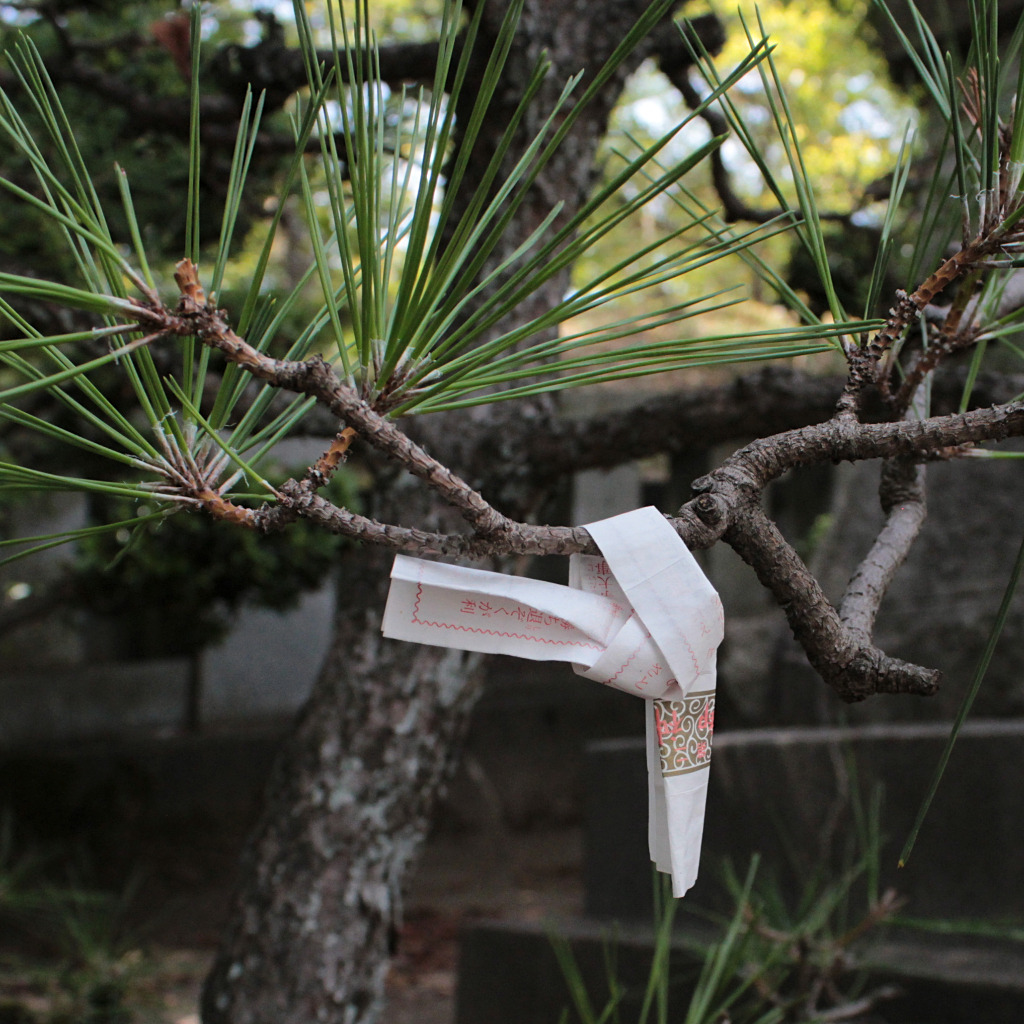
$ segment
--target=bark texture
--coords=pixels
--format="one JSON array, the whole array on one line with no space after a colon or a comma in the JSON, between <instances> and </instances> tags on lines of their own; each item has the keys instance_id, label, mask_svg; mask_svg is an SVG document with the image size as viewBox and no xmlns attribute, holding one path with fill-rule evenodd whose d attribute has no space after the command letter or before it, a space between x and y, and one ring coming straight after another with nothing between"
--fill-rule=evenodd
<instances>
[{"instance_id":1,"label":"bark texture","mask_svg":"<svg viewBox=\"0 0 1024 1024\"><path fill-rule=\"evenodd\" d=\"M358 549L347 558L340 575L335 630L329 654L315 688L275 766L263 816L246 854L227 932L203 994L203 1024L360 1024L378 1019L383 1005L383 985L401 914L402 890L427 832L431 810L457 752L478 690L479 676L469 655L383 641L379 632L391 555ZM499 103L489 119L470 177L478 173L504 128L542 49L553 67L519 138L525 145L571 73L600 66L646 6L643 0L559 3L528 0ZM473 438L501 438L500 421L511 412L488 406L450 422L433 416L416 434L431 454L516 517L526 517L537 498L526 474L493 459L494 450ZM626 73L627 68L579 121L559 153L540 178L504 241L506 253L516 249L559 201L569 217L590 191L596 149ZM424 529L437 527L429 501L407 478L378 479L373 514L386 521L418 519ZM569 282L562 276L517 313L523 321L560 295ZM502 5L494 4L484 17L484 34L497 30ZM517 419L540 411L516 408Z\"/></svg>"},{"instance_id":2,"label":"bark texture","mask_svg":"<svg viewBox=\"0 0 1024 1024\"><path fill-rule=\"evenodd\" d=\"M274 768L262 819L242 865L243 885L236 902L229 932L205 991L203 1020L243 1022L352 1022L376 1019L381 1008L384 980L400 922L402 887L428 827L431 810L475 698L477 677L468 656L458 652L385 642L378 631L390 557L383 552L352 551L345 561L333 644L313 693Z\"/></svg>"},{"instance_id":3,"label":"bark texture","mask_svg":"<svg viewBox=\"0 0 1024 1024\"><path fill-rule=\"evenodd\" d=\"M952 284L969 287L1002 268L992 257L1024 250L1024 192L996 188L971 238L912 293L898 292L882 330L846 348L848 374L838 386L791 375L763 374L695 395L673 395L586 423L561 423L549 402L485 408L408 427L383 418L319 359L288 363L255 350L207 300L190 260L179 264L180 303L170 310L143 287L144 300L123 308L147 333L132 346L193 335L254 376L315 397L340 434L303 480L282 485L278 506L261 511L232 505L190 460L167 461L165 493L239 525L268 530L302 517L380 548L350 551L339 569L338 611L331 651L314 691L273 771L265 812L246 855L231 920L203 996L205 1024L367 1023L379 1017L387 963L401 918L402 890L427 831L431 810L457 752L479 687L478 661L462 653L384 642L379 634L391 548L474 557L594 550L586 530L535 523L542 492L565 473L742 434L758 437L694 484L698 495L679 508L672 525L691 548L729 543L776 597L813 666L844 699L855 702L877 692L933 694L938 673L887 655L872 640L881 600L922 525L925 510L921 462L956 459L976 443L1024 436L1024 406L1005 385L996 407L905 421L918 387L933 377L982 335L976 302L936 306ZM586 64L592 73L616 48L650 0L527 0L503 85L485 121L463 185L468 194L481 178L541 57L551 68L505 157L512 164L546 119L566 80ZM886 520L841 602L831 604L824 588L762 508L765 486L788 470L825 462L887 459L880 492ZM492 266L520 247L560 204L562 223L577 210L592 186L595 152L624 80L639 60L651 54L692 105L698 98L686 78L688 54L676 28L665 20L621 68L567 136L510 224ZM275 30L253 48L227 47L213 73L224 91L203 104L204 145L231 144L244 87L267 88L270 107L280 105L305 79L303 65ZM181 133L188 123L187 105L131 89L62 37L64 52L54 75L125 108L129 126ZM382 457L366 516L331 506L317 491L355 437ZM433 46L392 47L380 66L390 81L429 78ZM563 295L570 283L563 272L524 301L503 330L532 319ZM711 161L726 217L764 219L735 199L722 162ZM482 14L482 49L497 32L505 6L497 0L465 0ZM1011 180L1010 132L998 137L1001 180ZM258 152L290 150L291 139L260 137ZM921 325L920 347L900 347L910 328Z\"/></svg>"}]
</instances>

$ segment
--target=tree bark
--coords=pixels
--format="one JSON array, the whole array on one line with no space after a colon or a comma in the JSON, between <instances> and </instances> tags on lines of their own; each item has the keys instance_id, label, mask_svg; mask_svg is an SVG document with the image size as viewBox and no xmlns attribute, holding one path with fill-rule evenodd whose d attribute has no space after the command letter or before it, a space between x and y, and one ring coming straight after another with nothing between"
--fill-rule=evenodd
<instances>
[{"instance_id":1,"label":"tree bark","mask_svg":"<svg viewBox=\"0 0 1024 1024\"><path fill-rule=\"evenodd\" d=\"M387 642L380 635L380 616L387 590L388 554L355 550L344 560L332 646L314 689L273 769L263 816L242 863L242 886L234 906L229 929L204 993L203 1021L260 1022L366 1021L376 1019L382 1004L384 980L400 922L402 886L426 835L432 807L473 705L479 680L470 657L458 652Z\"/></svg>"},{"instance_id":2,"label":"tree bark","mask_svg":"<svg viewBox=\"0 0 1024 1024\"><path fill-rule=\"evenodd\" d=\"M382 640L380 630L390 556L362 550L351 552L341 569L333 640L317 684L274 768L263 815L245 856L226 934L203 993L203 1024L362 1024L376 1020L382 1008L384 980L400 920L403 889L426 834L432 808L456 756L479 690L478 657ZM527 0L499 102L489 118L466 183L471 188L504 129L542 49L553 67L509 159L515 160L572 73L600 68L647 4L643 0L559 3ZM490 405L452 418L432 417L417 429L417 440L511 515L525 516L538 498L523 467L511 466L492 445L477 445L475 438L501 436L495 425L513 413ZM595 154L628 69L624 69L577 123L561 150L537 181L494 259L516 249L559 201L568 218L586 197L593 180ZM371 513L387 522L434 515L422 491L396 477L377 480ZM520 324L562 296L569 282L563 275L516 313ZM502 4L484 17L484 34L496 31ZM535 414L517 405L517 418Z\"/></svg>"}]
</instances>

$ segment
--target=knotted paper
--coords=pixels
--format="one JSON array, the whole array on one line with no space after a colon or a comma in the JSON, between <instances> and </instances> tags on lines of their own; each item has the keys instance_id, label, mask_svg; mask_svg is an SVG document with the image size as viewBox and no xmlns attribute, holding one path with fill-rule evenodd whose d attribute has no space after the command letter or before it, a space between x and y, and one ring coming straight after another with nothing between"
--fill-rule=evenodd
<instances>
[{"instance_id":1,"label":"knotted paper","mask_svg":"<svg viewBox=\"0 0 1024 1024\"><path fill-rule=\"evenodd\" d=\"M572 555L568 586L396 555L383 625L386 637L467 650L571 663L577 674L647 699L647 758L649 785L649 842L651 857L659 870L672 874L674 895L681 897L697 878L714 719L716 651L723 637L723 615L719 597L680 538L655 508L648 507L585 526L603 555Z\"/></svg>"}]
</instances>

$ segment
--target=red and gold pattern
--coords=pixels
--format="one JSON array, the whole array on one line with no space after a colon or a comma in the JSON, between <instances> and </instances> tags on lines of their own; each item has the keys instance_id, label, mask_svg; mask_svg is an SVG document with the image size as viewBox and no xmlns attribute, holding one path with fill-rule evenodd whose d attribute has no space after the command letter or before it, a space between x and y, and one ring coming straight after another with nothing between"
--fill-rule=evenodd
<instances>
[{"instance_id":1,"label":"red and gold pattern","mask_svg":"<svg viewBox=\"0 0 1024 1024\"><path fill-rule=\"evenodd\" d=\"M710 763L715 703L715 692L711 690L691 693L681 700L665 701L655 699L654 704L662 775L667 776L683 774L707 768Z\"/></svg>"}]
</instances>

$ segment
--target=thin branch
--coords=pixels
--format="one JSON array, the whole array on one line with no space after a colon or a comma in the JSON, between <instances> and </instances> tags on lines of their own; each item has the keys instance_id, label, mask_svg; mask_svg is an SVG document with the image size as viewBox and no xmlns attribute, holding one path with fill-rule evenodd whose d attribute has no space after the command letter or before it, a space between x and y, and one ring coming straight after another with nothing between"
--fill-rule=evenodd
<instances>
[{"instance_id":1,"label":"thin branch","mask_svg":"<svg viewBox=\"0 0 1024 1024\"><path fill-rule=\"evenodd\" d=\"M511 522L508 529L497 535L444 534L379 522L338 507L318 495L309 483L291 480L280 487L284 501L278 506L265 506L253 514L253 526L264 532L272 532L299 518L312 520L335 534L396 550L474 559L513 555L568 555L574 553L598 554L598 549L583 527L544 526Z\"/></svg>"},{"instance_id":2,"label":"thin branch","mask_svg":"<svg viewBox=\"0 0 1024 1024\"><path fill-rule=\"evenodd\" d=\"M909 459L902 458L884 462L879 493L886 520L871 549L850 580L840 606L840 616L847 629L866 640L871 636L880 604L896 572L905 560L926 516L925 491L925 468Z\"/></svg>"},{"instance_id":3,"label":"thin branch","mask_svg":"<svg viewBox=\"0 0 1024 1024\"><path fill-rule=\"evenodd\" d=\"M356 431L350 427L346 427L337 434L329 447L310 468L308 474L308 479L313 486L318 488L324 486L333 476L341 464L347 460L350 447L358 435Z\"/></svg>"},{"instance_id":4,"label":"thin branch","mask_svg":"<svg viewBox=\"0 0 1024 1024\"><path fill-rule=\"evenodd\" d=\"M313 397L328 408L338 419L354 429L371 445L396 461L412 474L425 481L446 503L459 512L482 538L507 532L515 526L512 521L491 507L480 494L434 458L363 400L353 388L341 381L331 366L318 355L306 361L277 360L258 351L231 329L223 312L209 305L198 278L197 267L185 258L177 264L174 276L182 295L174 313L160 306L138 304L140 324L152 325L162 333L181 336L195 336L256 377L273 385Z\"/></svg>"},{"instance_id":5,"label":"thin branch","mask_svg":"<svg viewBox=\"0 0 1024 1024\"><path fill-rule=\"evenodd\" d=\"M807 567L764 512L760 504L765 486L788 469L826 461L857 460L877 457L903 459L910 463L928 453L983 439L993 440L1024 434L1024 403L1012 404L926 420L865 424L843 417L759 440L735 453L717 469L693 484L700 494L685 506L719 530L722 538L750 565L784 610L794 635L821 676L844 700L857 701L875 693L931 694L937 689L940 673L892 658L870 643L870 628L889 580L906 554L923 517L924 505L916 488L918 475L893 472L882 495L891 513L847 608L849 620L836 611Z\"/></svg>"},{"instance_id":6,"label":"thin branch","mask_svg":"<svg viewBox=\"0 0 1024 1024\"><path fill-rule=\"evenodd\" d=\"M969 444L1002 440L1024 434L1024 403L1016 401L1002 405L920 420L877 423L859 423L839 418L760 439L734 453L715 471L693 485L700 491L759 493L770 482L795 467L831 462L900 457L922 458L939 451Z\"/></svg>"},{"instance_id":7,"label":"thin branch","mask_svg":"<svg viewBox=\"0 0 1024 1024\"><path fill-rule=\"evenodd\" d=\"M858 368L865 382L870 375L887 391L892 359L885 358L910 324L914 322L941 292L971 272L984 260L999 249L1006 239L1000 235L977 238L949 258L911 294L900 293L897 304L893 308L886 323L852 365ZM902 415L909 406L910 401L927 374L955 349L952 345L929 345L919 354L910 367L893 401L895 415Z\"/></svg>"},{"instance_id":8,"label":"thin branch","mask_svg":"<svg viewBox=\"0 0 1024 1024\"><path fill-rule=\"evenodd\" d=\"M891 401L894 417L905 414L922 380L953 353L972 345L978 336L973 315L965 316L975 288L993 266L991 258L1017 251L1024 242L1024 230L1020 227L1021 197L1017 191L1010 192L1001 187L996 192L997 201L983 202L980 228L976 237L965 243L910 295L901 291L886 323L866 345L848 350L850 377L836 410L842 417L858 416L863 396L870 384L875 383L887 398L899 340L910 325L933 304L937 296L954 283L960 283L960 292L945 319L944 327L918 351L906 372L898 391ZM1008 181L1011 176L1010 134L1001 130L998 137L999 153L999 181ZM969 101L967 111L969 118L978 117L976 108ZM968 100L973 95L968 84Z\"/></svg>"},{"instance_id":9,"label":"thin branch","mask_svg":"<svg viewBox=\"0 0 1024 1024\"><path fill-rule=\"evenodd\" d=\"M822 678L845 700L860 700L873 693L931 694L938 686L939 672L893 659L870 643L869 630L886 582L909 545L919 511L900 506L917 504L912 480L892 469L883 494L891 519L879 543L893 542L866 573L863 594L851 595L847 622L828 601L817 581L760 506L765 486L791 468L829 461L880 458L913 461L966 444L1024 435L1024 403L1013 403L921 420L867 423L843 416L764 437L738 450L717 469L694 483L697 495L670 521L688 547L707 547L723 538L749 564L784 609L794 633ZM315 492L320 480L315 465L304 481L290 481L280 488L278 506L242 510L210 492L192 494L210 513L268 531L299 518L311 519L337 533L395 549L471 557L517 554L565 554L596 551L585 529L517 523L497 511L471 486L431 456L366 401L319 356L303 361L277 360L255 349L229 327L225 313L209 304L193 263L183 259L174 272L181 296L173 312L158 303L137 304L139 326L158 335L193 335L262 381L315 398L361 438L423 481L467 522L472 534L439 534L372 520L336 507ZM353 435L343 431L325 455L329 464L343 459Z\"/></svg>"},{"instance_id":10,"label":"thin branch","mask_svg":"<svg viewBox=\"0 0 1024 1024\"><path fill-rule=\"evenodd\" d=\"M877 693L905 693L926 696L937 692L940 672L890 657L847 628L806 566L758 504L750 503L732 513L730 527L722 537L754 570L762 584L771 591L784 611L793 633L822 679L845 701L855 702Z\"/></svg>"}]
</instances>

